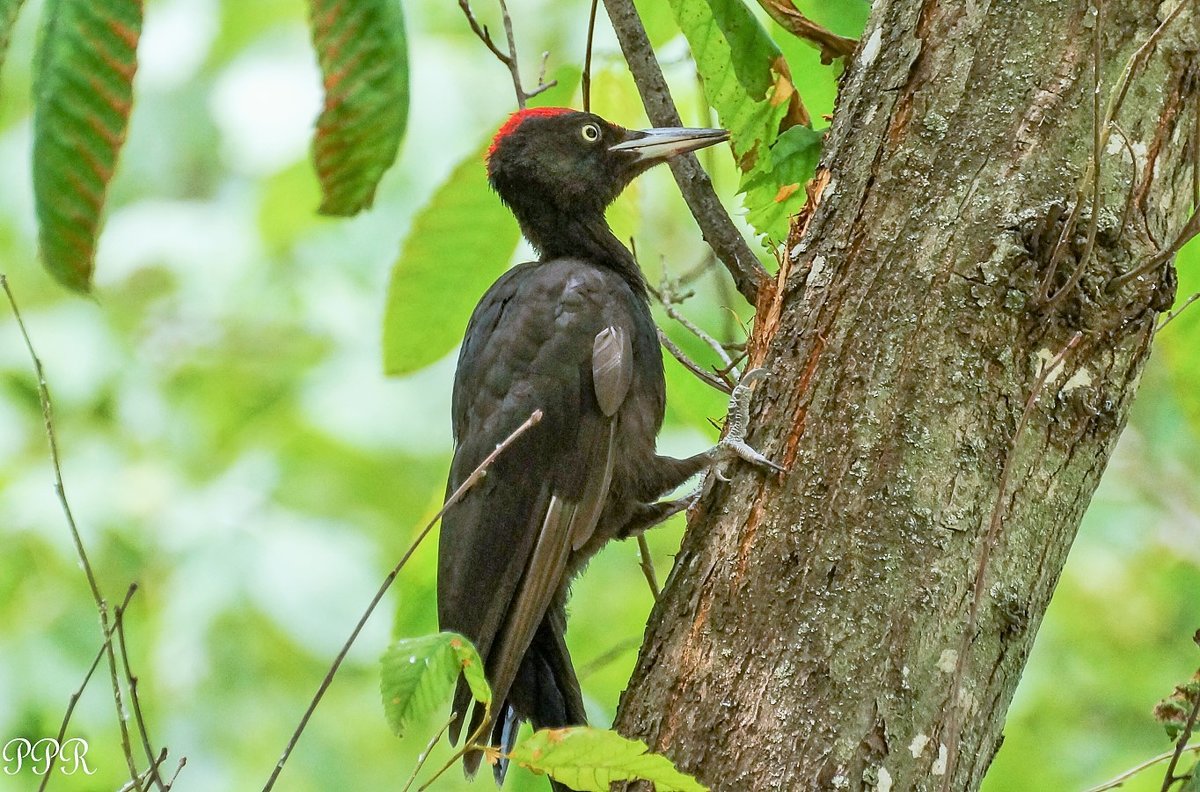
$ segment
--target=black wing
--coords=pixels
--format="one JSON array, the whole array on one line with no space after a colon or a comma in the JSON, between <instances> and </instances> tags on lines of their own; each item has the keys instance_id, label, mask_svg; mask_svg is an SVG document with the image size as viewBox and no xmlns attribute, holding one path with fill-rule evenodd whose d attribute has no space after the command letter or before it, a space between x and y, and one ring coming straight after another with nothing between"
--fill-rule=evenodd
<instances>
[{"instance_id":1,"label":"black wing","mask_svg":"<svg viewBox=\"0 0 1200 792\"><path fill-rule=\"evenodd\" d=\"M453 414L456 449L447 492L453 492L489 453L537 409L543 410L543 420L509 448L476 486L444 515L439 543L438 604L440 627L461 632L477 645L493 690L495 715L499 715L517 677L532 643L550 656L537 658L567 699L554 705L580 720L583 710L562 637L561 600L571 553L590 538L607 499L613 468L614 415L624 400L632 378L632 291L616 276L579 261L561 260L519 266L500 279L477 305L465 338L455 379ZM455 710L463 715L469 694L461 685L455 699ZM527 711L529 691L516 691L512 700ZM478 707L470 722L473 730L483 721ZM455 740L465 718L460 717L450 732ZM538 720L536 711L517 714Z\"/></svg>"}]
</instances>

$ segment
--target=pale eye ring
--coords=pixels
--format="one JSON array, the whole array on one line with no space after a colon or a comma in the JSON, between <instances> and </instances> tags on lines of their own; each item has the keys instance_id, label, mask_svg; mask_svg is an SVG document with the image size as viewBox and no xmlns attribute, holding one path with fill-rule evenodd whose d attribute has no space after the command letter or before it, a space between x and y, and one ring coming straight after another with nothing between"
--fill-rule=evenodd
<instances>
[{"instance_id":1,"label":"pale eye ring","mask_svg":"<svg viewBox=\"0 0 1200 792\"><path fill-rule=\"evenodd\" d=\"M586 123L581 129L581 134L584 140L588 142L595 142L601 138L601 131L598 125L594 123Z\"/></svg>"}]
</instances>

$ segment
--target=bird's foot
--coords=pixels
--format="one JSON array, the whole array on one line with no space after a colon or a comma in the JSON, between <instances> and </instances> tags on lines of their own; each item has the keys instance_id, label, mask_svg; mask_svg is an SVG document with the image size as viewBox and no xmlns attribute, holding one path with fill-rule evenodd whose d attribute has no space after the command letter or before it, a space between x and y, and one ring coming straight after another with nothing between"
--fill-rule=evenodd
<instances>
[{"instance_id":1,"label":"bird's foot","mask_svg":"<svg viewBox=\"0 0 1200 792\"><path fill-rule=\"evenodd\" d=\"M746 372L732 392L729 400L725 436L713 450L714 472L722 481L728 481L722 470L725 463L739 458L760 467L782 474L786 470L746 443L745 435L749 422L749 404L752 388L755 382L771 376L765 368L755 368Z\"/></svg>"}]
</instances>

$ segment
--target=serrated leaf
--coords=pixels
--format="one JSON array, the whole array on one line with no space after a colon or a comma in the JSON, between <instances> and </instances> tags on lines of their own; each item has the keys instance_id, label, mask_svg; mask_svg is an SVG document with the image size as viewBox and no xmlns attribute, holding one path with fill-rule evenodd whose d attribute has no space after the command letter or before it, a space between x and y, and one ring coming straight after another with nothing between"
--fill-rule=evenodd
<instances>
[{"instance_id":1,"label":"serrated leaf","mask_svg":"<svg viewBox=\"0 0 1200 792\"><path fill-rule=\"evenodd\" d=\"M482 702L491 700L491 691L483 677L482 664L475 649L466 638L452 631L437 634L396 640L386 651L382 659L381 694L387 720L396 736L402 736L408 725L427 716L447 699L460 672L464 673L476 699Z\"/></svg>"},{"instance_id":2,"label":"serrated leaf","mask_svg":"<svg viewBox=\"0 0 1200 792\"><path fill-rule=\"evenodd\" d=\"M462 160L415 218L390 277L383 328L383 353L385 373L392 375L408 374L436 361L452 350L461 340L473 308L489 286L506 270L521 236L516 221L488 186L483 159L487 142ZM535 105L566 103L573 94L580 75L575 68L561 68L554 75L558 85L538 96Z\"/></svg>"},{"instance_id":3,"label":"serrated leaf","mask_svg":"<svg viewBox=\"0 0 1200 792\"><path fill-rule=\"evenodd\" d=\"M754 15L741 0L669 0L677 23L687 39L709 103L716 111L722 126L730 131L733 151L743 172L752 170L760 152L770 146L779 135L781 124L787 115L794 88L786 77L780 51Z\"/></svg>"},{"instance_id":4,"label":"serrated leaf","mask_svg":"<svg viewBox=\"0 0 1200 792\"><path fill-rule=\"evenodd\" d=\"M747 210L747 220L770 241L781 242L786 239L791 216L799 212L806 200L804 184L812 178L820 157L823 135L805 126L794 126L785 131L775 142L753 170L745 176L740 190L744 195L743 202Z\"/></svg>"},{"instance_id":5,"label":"serrated leaf","mask_svg":"<svg viewBox=\"0 0 1200 792\"><path fill-rule=\"evenodd\" d=\"M136 50L141 31L143 8L141 0L47 0L34 77L33 182L42 258L46 267L65 286L86 292L90 287L104 201L125 136L132 105L132 82L137 67Z\"/></svg>"},{"instance_id":6,"label":"serrated leaf","mask_svg":"<svg viewBox=\"0 0 1200 792\"><path fill-rule=\"evenodd\" d=\"M323 78L324 106L317 122L313 140L313 160L323 193L319 213L330 215L352 215L370 206L382 175L394 162L406 125L409 100L409 75L405 29L399 0L310 0L310 23L313 40Z\"/></svg>"},{"instance_id":7,"label":"serrated leaf","mask_svg":"<svg viewBox=\"0 0 1200 792\"><path fill-rule=\"evenodd\" d=\"M607 792L611 783L629 780L642 780L654 782L657 792L706 792L707 788L691 777L678 771L667 757L651 753L644 742L625 738L614 731L583 727L571 727L563 729L541 730L521 742L509 756L511 760L535 773L548 775L556 780L581 792Z\"/></svg>"},{"instance_id":8,"label":"serrated leaf","mask_svg":"<svg viewBox=\"0 0 1200 792\"><path fill-rule=\"evenodd\" d=\"M2 67L15 23L22 4L24 0L0 0L0 67Z\"/></svg>"}]
</instances>

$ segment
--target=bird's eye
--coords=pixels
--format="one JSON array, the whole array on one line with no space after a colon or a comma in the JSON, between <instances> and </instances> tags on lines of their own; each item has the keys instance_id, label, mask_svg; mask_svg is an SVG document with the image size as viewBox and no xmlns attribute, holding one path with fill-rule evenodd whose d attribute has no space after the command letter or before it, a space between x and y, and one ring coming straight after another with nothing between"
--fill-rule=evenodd
<instances>
[{"instance_id":1,"label":"bird's eye","mask_svg":"<svg viewBox=\"0 0 1200 792\"><path fill-rule=\"evenodd\" d=\"M601 133L599 126L593 123L588 123L582 127L581 132L583 139L588 142L594 142L600 139Z\"/></svg>"}]
</instances>

